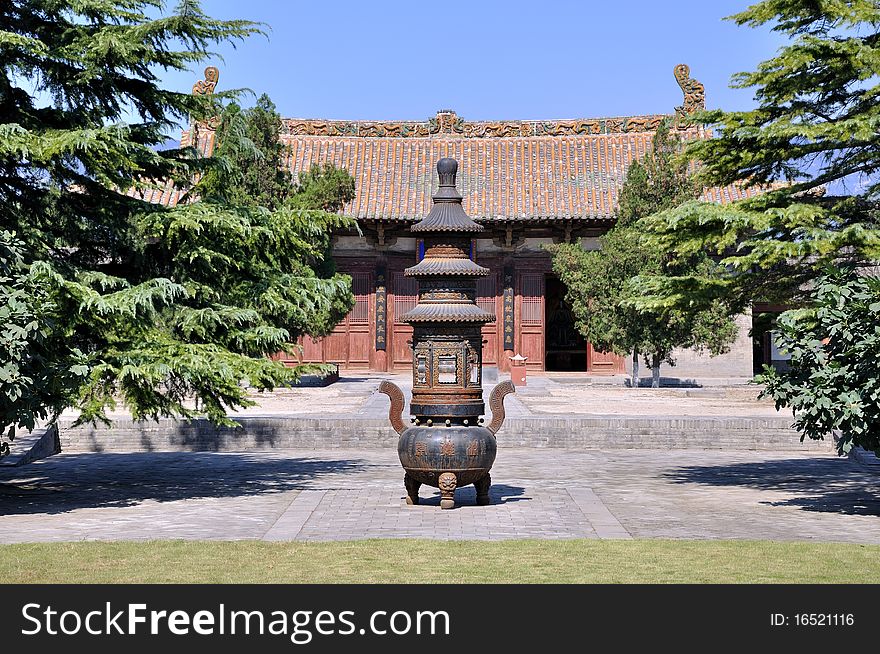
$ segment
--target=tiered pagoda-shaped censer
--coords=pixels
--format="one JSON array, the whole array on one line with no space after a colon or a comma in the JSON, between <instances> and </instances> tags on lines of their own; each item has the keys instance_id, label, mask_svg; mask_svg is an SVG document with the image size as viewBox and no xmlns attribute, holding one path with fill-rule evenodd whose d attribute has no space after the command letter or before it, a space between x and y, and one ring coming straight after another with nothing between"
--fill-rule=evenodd
<instances>
[{"instance_id":1,"label":"tiered pagoda-shaped censer","mask_svg":"<svg viewBox=\"0 0 880 654\"><path fill-rule=\"evenodd\" d=\"M405 271L405 275L418 279L419 293L417 306L403 316L403 320L413 326L413 391L411 410L413 425L406 429L401 416L404 404L403 392L394 383L383 381L379 389L391 398L390 420L399 434L398 455L404 468L408 504L417 504L419 486L426 484L441 489L441 508L453 508L455 489L472 483L476 487L478 504L488 504L491 480L489 472L496 455L496 433L504 421L503 397L515 389L508 380L495 386L490 398L493 419L487 427L482 426L485 411L481 381L482 359L482 325L496 319L476 305L476 279L489 274L489 270L476 264L470 257L472 238L484 228L466 215L455 182L458 163L453 159L445 158L438 161L439 189L433 197L434 205L428 216L410 229L415 235L424 239L425 255L421 262Z\"/></svg>"}]
</instances>

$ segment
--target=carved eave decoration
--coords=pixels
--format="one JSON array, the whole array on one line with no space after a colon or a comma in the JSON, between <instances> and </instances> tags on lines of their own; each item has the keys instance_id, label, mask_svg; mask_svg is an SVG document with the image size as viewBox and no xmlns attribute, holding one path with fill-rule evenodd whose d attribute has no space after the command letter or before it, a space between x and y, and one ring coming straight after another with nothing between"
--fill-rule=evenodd
<instances>
[{"instance_id":1,"label":"carved eave decoration","mask_svg":"<svg viewBox=\"0 0 880 654\"><path fill-rule=\"evenodd\" d=\"M282 124L282 134L305 136L422 138L434 136L469 138L525 137L540 136L592 135L655 131L665 116L658 115L611 118L544 121L465 121L450 111L441 111L435 118L421 122L393 121L346 121L299 119L283 119Z\"/></svg>"},{"instance_id":2,"label":"carved eave decoration","mask_svg":"<svg viewBox=\"0 0 880 654\"><path fill-rule=\"evenodd\" d=\"M404 234L408 229L411 223L402 221L360 220L358 222L361 228L360 233L355 230L351 230L346 233L349 235L358 235L363 236L367 243L376 249L380 251L386 250L396 244L399 236L406 235Z\"/></svg>"}]
</instances>

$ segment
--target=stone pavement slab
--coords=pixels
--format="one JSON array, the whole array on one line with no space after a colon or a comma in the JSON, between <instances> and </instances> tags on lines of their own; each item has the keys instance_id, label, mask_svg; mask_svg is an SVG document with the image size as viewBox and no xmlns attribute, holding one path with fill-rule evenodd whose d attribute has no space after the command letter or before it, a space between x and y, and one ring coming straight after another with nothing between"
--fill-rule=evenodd
<instances>
[{"instance_id":1,"label":"stone pavement slab","mask_svg":"<svg viewBox=\"0 0 880 654\"><path fill-rule=\"evenodd\" d=\"M63 454L24 466L0 469L0 542L172 539L218 539L327 540L373 538L503 539L514 538L674 538L804 540L880 543L879 469L824 453L679 450L548 450L501 449L493 469L492 506L477 507L472 487L457 491L457 509L440 511L438 490L422 486L423 506L406 506L401 472L394 450L281 450L229 453L201 452L167 452Z\"/></svg>"}]
</instances>

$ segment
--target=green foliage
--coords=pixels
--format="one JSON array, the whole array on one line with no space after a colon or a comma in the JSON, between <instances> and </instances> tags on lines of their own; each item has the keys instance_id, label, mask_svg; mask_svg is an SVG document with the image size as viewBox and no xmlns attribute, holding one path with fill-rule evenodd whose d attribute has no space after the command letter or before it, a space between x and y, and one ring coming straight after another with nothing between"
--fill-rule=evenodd
<instances>
[{"instance_id":1,"label":"green foliage","mask_svg":"<svg viewBox=\"0 0 880 654\"><path fill-rule=\"evenodd\" d=\"M284 165L284 146L278 137L281 129L281 119L269 97L263 93L253 108L243 110L234 102L225 107L217 133L217 147L213 155L224 160L224 167L207 175L200 185L200 192L206 197L218 197L232 204L250 206L262 206L272 210L277 208L290 196L292 189L291 173Z\"/></svg>"},{"instance_id":2,"label":"green foliage","mask_svg":"<svg viewBox=\"0 0 880 654\"><path fill-rule=\"evenodd\" d=\"M733 87L754 89L757 108L746 112L705 111L699 118L716 129L716 138L692 142L686 154L700 162L701 180L706 185L737 184L756 187L763 194L725 207L691 201L645 220L645 229L655 246L680 259L707 252L720 256L729 273L723 276L689 275L646 278L640 306L652 308L727 302L732 308L746 308L757 300L808 307L801 312L786 314L780 323L794 361L790 373L768 373L762 377L779 406L792 407L799 431L814 439L839 431L841 453L855 443L877 451L876 346L873 341L877 324L876 283L870 279L856 280L851 273L823 277L817 287L815 279L830 268L854 269L880 261L880 58L880 5L874 0L763 0L731 18L740 25L759 26L770 24L791 41L753 71L734 76Z\"/></svg>"},{"instance_id":3,"label":"green foliage","mask_svg":"<svg viewBox=\"0 0 880 654\"><path fill-rule=\"evenodd\" d=\"M0 403L8 424L12 426L8 434L9 440L14 440L16 427L34 429L37 419L46 419L62 410L72 401L71 390L77 386L88 371L83 353L75 348L64 347L62 335L52 328L58 323L57 307L52 300L54 288L52 276L43 263L25 264L22 244L11 232L0 231L0 389ZM0 441L0 457L8 452L8 444ZM57 352L63 352L64 359L57 358Z\"/></svg>"},{"instance_id":4,"label":"green foliage","mask_svg":"<svg viewBox=\"0 0 880 654\"><path fill-rule=\"evenodd\" d=\"M600 239L600 250L587 251L575 244L553 246L553 269L567 288L566 299L571 306L577 327L598 350L644 357L654 372L654 385L659 382L659 365L664 362L674 366L673 349L684 347L706 349L714 355L725 352L737 333L726 306L719 301L695 310L684 307L659 306L648 308L640 305L643 278L688 274L719 276L718 266L702 253L673 263L642 234L641 220L696 196L697 190L688 174L687 167L674 156L680 145L664 121L654 137L652 149L642 162L633 162L621 191L618 224Z\"/></svg>"},{"instance_id":5,"label":"green foliage","mask_svg":"<svg viewBox=\"0 0 880 654\"><path fill-rule=\"evenodd\" d=\"M703 112L698 118L715 128L716 138L691 142L686 155L700 162L701 184L754 186L765 192L758 197L727 206L692 202L657 215L645 223L657 247L683 258L700 251L721 255L732 273L722 280L695 277L650 280L646 304L709 303L720 296L744 309L753 301L804 301L809 280L828 265L854 265L880 259L880 178L880 30L880 6L875 0L851 0L820 3L806 0L763 0L731 18L740 25L759 26L772 23L774 30L789 36L792 41L754 71L734 76L733 87L754 89L758 107L750 111L726 112L718 110Z\"/></svg>"},{"instance_id":6,"label":"green foliage","mask_svg":"<svg viewBox=\"0 0 880 654\"><path fill-rule=\"evenodd\" d=\"M780 347L791 355L790 369L782 374L767 366L758 380L767 384L764 394L775 398L777 408L790 407L795 417L795 427L806 437L813 439L838 436L837 447L840 454L846 453L854 446L861 446L880 455L880 377L877 373L877 362L880 358L880 277L859 274L853 269L829 271L818 280L812 292L813 302L809 308L785 312L778 321Z\"/></svg>"},{"instance_id":7,"label":"green foliage","mask_svg":"<svg viewBox=\"0 0 880 654\"><path fill-rule=\"evenodd\" d=\"M224 423L227 408L248 405L247 384L261 390L293 380L299 374L266 356L290 348L300 334L326 335L353 305L348 277L336 274L328 257L332 229L352 224L308 199L310 191L292 187L282 173L270 175L267 167L281 156L275 111L267 97L246 113L226 101L230 94L199 96L162 89L155 70L184 70L207 59L214 44L239 40L260 29L249 21L217 21L203 14L197 1L184 0L170 13L159 0L14 0L0 6L0 254L0 289L3 311L0 331L0 432L54 417L67 406L79 407L83 421L105 420L105 409L122 400L137 418L204 415ZM164 145L182 120L222 116L216 156L204 158L193 148L168 148ZM122 190L154 186L156 180L175 180L191 200L172 208L145 203ZM336 171L336 196L348 197L351 185Z\"/></svg>"},{"instance_id":8,"label":"green foliage","mask_svg":"<svg viewBox=\"0 0 880 654\"><path fill-rule=\"evenodd\" d=\"M688 171L688 162L678 156L681 150L681 141L670 129L670 123L668 119L660 124L652 140L652 146L641 161L634 161L627 171L627 177L621 189L619 198L616 225L620 227L629 227L642 218L676 206L686 200L695 198L698 194L697 186Z\"/></svg>"},{"instance_id":9,"label":"green foliage","mask_svg":"<svg viewBox=\"0 0 880 654\"><path fill-rule=\"evenodd\" d=\"M294 195L290 198L292 206L299 208L317 208L327 211L339 211L344 203L354 200L355 194L354 180L346 170L335 168L330 162L323 165L314 165L307 171L301 173L297 182Z\"/></svg>"}]
</instances>

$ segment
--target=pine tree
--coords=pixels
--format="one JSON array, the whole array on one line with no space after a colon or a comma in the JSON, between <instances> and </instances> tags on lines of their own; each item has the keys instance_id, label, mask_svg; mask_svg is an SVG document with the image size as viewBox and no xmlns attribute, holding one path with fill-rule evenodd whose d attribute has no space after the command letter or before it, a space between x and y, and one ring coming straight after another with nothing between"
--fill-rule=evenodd
<instances>
[{"instance_id":1,"label":"pine tree","mask_svg":"<svg viewBox=\"0 0 880 654\"><path fill-rule=\"evenodd\" d=\"M225 150L224 155L229 159L230 173L224 181L230 185L221 189L216 185L210 190L214 193L222 193L230 203L253 206L264 206L272 211L286 200L294 188L290 171L284 164L284 147L278 137L281 129L281 118L270 98L264 94L259 97L255 106L244 111L235 102L226 107L217 134L217 140Z\"/></svg>"},{"instance_id":2,"label":"pine tree","mask_svg":"<svg viewBox=\"0 0 880 654\"><path fill-rule=\"evenodd\" d=\"M327 259L331 230L351 222L306 204L285 201L266 207L266 195L234 198L211 192L211 183L224 184L240 173L230 168L231 150L265 156L237 130L225 138L216 157L203 158L194 148L168 148L164 145L182 122L224 115L232 94L197 95L170 91L161 85L156 70L184 70L207 59L214 44L239 41L259 30L253 22L214 20L203 13L197 1L184 0L170 13L159 0L13 0L0 5L0 285L7 319L0 334L0 432L54 418L69 405L81 409L81 420L101 420L119 398L137 418L204 415L225 423L227 408L249 405L246 384L262 390L293 380L297 375L265 355L290 348L299 334L325 334L352 306L349 278L333 273ZM188 191L188 201L171 208L146 203L125 192L170 179Z\"/></svg>"},{"instance_id":3,"label":"pine tree","mask_svg":"<svg viewBox=\"0 0 880 654\"><path fill-rule=\"evenodd\" d=\"M757 108L745 112L705 111L697 118L715 128L716 138L691 142L686 155L699 162L702 184L755 186L761 193L755 198L725 206L694 201L660 214L646 224L659 249L684 257L705 250L721 257L732 273L721 279L689 276L651 279L646 304L707 303L720 296L744 309L754 301L795 302L806 300L813 279L829 265L858 265L880 258L880 81L880 5L874 0L851 0L821 3L810 0L765 0L730 18L739 25L757 26L770 25L791 40L774 57L760 64L756 70L734 76L732 87L754 89Z\"/></svg>"},{"instance_id":4,"label":"pine tree","mask_svg":"<svg viewBox=\"0 0 880 654\"><path fill-rule=\"evenodd\" d=\"M720 255L729 273L718 279L697 275L647 279L642 306L704 305L719 298L735 307L747 308L754 300L787 303L796 308L779 316L782 348L791 354L791 369L783 373L767 367L759 378L779 408L791 407L797 429L810 438L838 437L839 453L858 445L877 451L880 411L876 368L878 296L877 282L864 273L880 259L880 55L880 4L875 0L841 0L827 3L807 0L763 0L731 18L740 25L761 26L768 24L791 40L772 58L760 64L755 71L734 76L733 87L754 89L758 107L747 112L708 111L698 118L714 126L718 137L690 145L687 154L699 162L705 184L757 186L763 194L728 206L691 202L653 217L646 226L656 246L684 258L703 251Z\"/></svg>"},{"instance_id":5,"label":"pine tree","mask_svg":"<svg viewBox=\"0 0 880 654\"><path fill-rule=\"evenodd\" d=\"M680 140L670 132L669 122L664 121L654 136L651 149L641 162L632 162L621 190L616 225L601 238L599 250L587 251L577 244L553 245L553 269L567 288L566 300L571 306L577 327L597 350L632 356L632 386L638 387L639 356L644 357L652 370L652 387L659 387L661 363L675 364L674 349L685 347L706 349L713 354L723 353L735 337L736 328L725 305L720 302L695 310L665 307L647 309L637 306L641 291L641 279L646 276L677 275L683 273L717 275L717 265L705 255L697 255L672 264L665 255L643 237L642 220L697 196L697 190L689 173L686 161L679 160Z\"/></svg>"}]
</instances>

